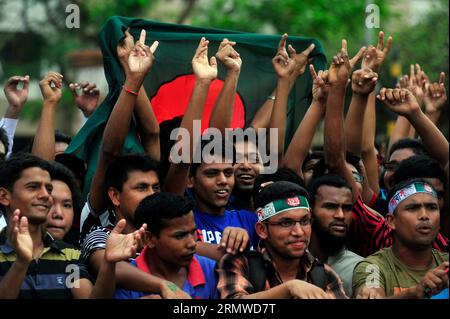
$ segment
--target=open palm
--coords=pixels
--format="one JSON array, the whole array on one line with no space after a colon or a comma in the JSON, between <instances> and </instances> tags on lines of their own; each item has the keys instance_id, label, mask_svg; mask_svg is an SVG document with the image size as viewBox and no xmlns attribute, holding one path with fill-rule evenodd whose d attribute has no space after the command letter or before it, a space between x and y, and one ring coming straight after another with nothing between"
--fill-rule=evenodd
<instances>
[{"instance_id":1,"label":"open palm","mask_svg":"<svg viewBox=\"0 0 450 319\"><path fill-rule=\"evenodd\" d=\"M199 45L192 60L192 65L195 76L199 79L212 80L216 79L217 75L217 62L215 57L211 57L208 61L208 45L209 41L204 38L203 37L200 41Z\"/></svg>"}]
</instances>

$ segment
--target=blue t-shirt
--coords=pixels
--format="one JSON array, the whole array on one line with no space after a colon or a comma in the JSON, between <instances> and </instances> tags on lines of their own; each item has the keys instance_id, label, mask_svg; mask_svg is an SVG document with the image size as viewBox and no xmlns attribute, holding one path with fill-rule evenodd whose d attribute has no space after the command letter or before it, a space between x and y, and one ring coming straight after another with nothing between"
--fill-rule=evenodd
<instances>
[{"instance_id":1,"label":"blue t-shirt","mask_svg":"<svg viewBox=\"0 0 450 319\"><path fill-rule=\"evenodd\" d=\"M188 294L194 299L219 299L219 295L217 289L217 277L215 271L216 262L214 260L195 254L189 266L187 279L185 281L183 285L182 290ZM114 299L137 299L149 295L149 293L139 291L135 291L123 289L116 289ZM146 261L146 256L149 252L146 246L140 255L140 256L130 262L133 266L137 267L145 272L150 273L148 265Z\"/></svg>"},{"instance_id":2,"label":"blue t-shirt","mask_svg":"<svg viewBox=\"0 0 450 319\"><path fill-rule=\"evenodd\" d=\"M259 237L256 233L255 226L258 220L256 213L245 210L225 210L224 214L220 216L201 212L194 208L194 217L197 229L201 231L204 242L216 244L220 243L224 229L229 226L234 227L238 227L248 230L250 245L254 248L258 247Z\"/></svg>"}]
</instances>

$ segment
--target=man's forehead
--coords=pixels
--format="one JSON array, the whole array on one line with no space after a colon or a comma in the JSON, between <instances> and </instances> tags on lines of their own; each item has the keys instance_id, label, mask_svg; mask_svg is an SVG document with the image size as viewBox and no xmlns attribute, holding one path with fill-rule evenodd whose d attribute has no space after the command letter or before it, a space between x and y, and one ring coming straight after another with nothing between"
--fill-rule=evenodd
<instances>
[{"instance_id":1,"label":"man's forehead","mask_svg":"<svg viewBox=\"0 0 450 319\"><path fill-rule=\"evenodd\" d=\"M316 197L320 197L323 199L329 199L333 198L337 196L343 196L347 197L348 196L351 200L352 196L352 193L350 189L346 187L338 187L330 185L322 185L320 186L319 186L316 193Z\"/></svg>"},{"instance_id":2,"label":"man's forehead","mask_svg":"<svg viewBox=\"0 0 450 319\"><path fill-rule=\"evenodd\" d=\"M213 169L214 170L218 170L233 169L233 164L231 163L225 163L222 158L222 160L220 162L206 163L203 162L199 167L200 170L209 170Z\"/></svg>"}]
</instances>

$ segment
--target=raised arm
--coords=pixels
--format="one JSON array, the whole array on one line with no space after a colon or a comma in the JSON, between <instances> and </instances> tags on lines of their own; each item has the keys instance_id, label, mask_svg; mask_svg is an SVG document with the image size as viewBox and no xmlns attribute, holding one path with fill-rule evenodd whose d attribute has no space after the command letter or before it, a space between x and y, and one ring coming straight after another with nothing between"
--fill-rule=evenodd
<instances>
[{"instance_id":1,"label":"raised arm","mask_svg":"<svg viewBox=\"0 0 450 319\"><path fill-rule=\"evenodd\" d=\"M105 206L103 191L103 186L106 170L108 166L113 160L121 155L124 142L129 129L132 113L136 104L137 96L145 77L150 70L154 60L154 53L158 45L156 41L149 47L145 45L146 31L142 30L139 41L135 45L129 56L128 63L128 68L125 72L126 79L122 90L109 118L104 131L103 138L97 169L92 181L89 200L92 208L95 212L100 212L104 210Z\"/></svg>"},{"instance_id":2,"label":"raised arm","mask_svg":"<svg viewBox=\"0 0 450 319\"><path fill-rule=\"evenodd\" d=\"M449 143L440 131L422 111L414 95L408 89L389 89L383 88L377 97L392 111L400 115L405 116L415 129L422 140L425 147L431 156L437 160L442 166L445 166L449 160Z\"/></svg>"},{"instance_id":3,"label":"raised arm","mask_svg":"<svg viewBox=\"0 0 450 319\"><path fill-rule=\"evenodd\" d=\"M189 155L183 154L177 154L185 160L181 163L172 163L169 169L164 186L164 191L170 192L183 195L186 188L189 169L189 165L192 161L194 148L196 145L197 141L194 141L194 120L201 121L205 102L209 88L212 82L217 76L217 65L216 58L212 57L208 61L208 47L209 41L202 37L199 44L192 61L193 70L196 80L190 100L186 111L181 122L180 129L185 130L189 137L187 141L180 136L177 143L181 143L184 150L189 150ZM196 132L196 137L201 132Z\"/></svg>"},{"instance_id":4,"label":"raised arm","mask_svg":"<svg viewBox=\"0 0 450 319\"><path fill-rule=\"evenodd\" d=\"M349 60L347 50L347 43L345 39L342 42L341 52L334 58L329 70L329 79L330 87L327 102L327 108L325 116L324 137L324 142L325 160L330 173L335 173L344 177L352 188L353 196L354 201L360 195L351 171L348 167L345 159L346 149L346 145L344 131L343 114L344 100L346 88L352 67L360 58L363 52L363 48L359 51L355 57Z\"/></svg>"},{"instance_id":5,"label":"raised arm","mask_svg":"<svg viewBox=\"0 0 450 319\"><path fill-rule=\"evenodd\" d=\"M444 81L445 83L445 73L441 72L439 77L439 81L434 83L429 83L424 76L425 89L424 98L425 109L425 113L435 125L437 125L442 112L443 108L446 105L447 97Z\"/></svg>"},{"instance_id":6,"label":"raised arm","mask_svg":"<svg viewBox=\"0 0 450 319\"><path fill-rule=\"evenodd\" d=\"M139 134L141 142L145 151L149 156L158 161L160 160L160 147L159 124L153 111L152 106L143 85L141 85L134 112L137 124L137 130ZM128 71L128 60L130 53L134 46L133 36L126 29L125 36L121 43L117 48L117 52L122 68L126 74Z\"/></svg>"},{"instance_id":7,"label":"raised arm","mask_svg":"<svg viewBox=\"0 0 450 319\"><path fill-rule=\"evenodd\" d=\"M86 81L81 81L83 82L70 83L69 86L71 92L74 98L75 105L83 114L86 119L91 116L97 108L100 97L100 92L95 83L91 83Z\"/></svg>"},{"instance_id":8,"label":"raised arm","mask_svg":"<svg viewBox=\"0 0 450 319\"><path fill-rule=\"evenodd\" d=\"M28 97L29 89L29 83L30 77L27 75L23 77L19 76L14 76L8 79L4 87L4 93L8 103L5 113L4 118L0 122L0 127L3 127L7 135L8 139L8 148L9 149L5 150L6 154L6 158L8 158L12 152L14 137L16 128L20 114L26 101Z\"/></svg>"},{"instance_id":9,"label":"raised arm","mask_svg":"<svg viewBox=\"0 0 450 319\"><path fill-rule=\"evenodd\" d=\"M211 114L209 126L219 129L224 137L225 135L225 129L230 128L233 114L236 90L242 63L242 61L239 54L233 47L236 43L225 38L220 45L216 57L219 61L223 63L226 69L226 75L223 87L216 101Z\"/></svg>"},{"instance_id":10,"label":"raised arm","mask_svg":"<svg viewBox=\"0 0 450 319\"><path fill-rule=\"evenodd\" d=\"M310 72L313 79L313 84L312 91L313 99L311 104L298 127L287 149L282 165L294 171L303 179L302 165L310 149L313 138L318 125L325 113L326 102L328 95L329 86L328 81L328 70L320 70L318 74L316 72L312 63L310 66Z\"/></svg>"},{"instance_id":11,"label":"raised arm","mask_svg":"<svg viewBox=\"0 0 450 319\"><path fill-rule=\"evenodd\" d=\"M364 114L362 140L361 157L366 171L368 184L373 191L378 194L379 190L379 177L378 164L375 145L376 129L375 90L369 94L365 113ZM392 37L389 36L384 46L384 32L380 30L379 34L377 47L370 45L364 54L361 66L362 70L368 68L375 72L379 73L380 68L389 52L392 44Z\"/></svg>"},{"instance_id":12,"label":"raised arm","mask_svg":"<svg viewBox=\"0 0 450 319\"><path fill-rule=\"evenodd\" d=\"M56 108L61 98L62 94L61 88L62 86L62 75L56 72L49 72L43 80L39 83L42 95L44 100L39 124L36 135L34 139L32 150L32 154L47 160L53 160L55 156L55 139L54 135L55 125L55 116Z\"/></svg>"},{"instance_id":13,"label":"raised arm","mask_svg":"<svg viewBox=\"0 0 450 319\"><path fill-rule=\"evenodd\" d=\"M271 128L276 128L278 131L277 150L271 150L271 152L277 152L280 163L284 155L284 146L286 126L287 105L289 93L292 87L292 84L290 79L294 72L295 68L295 62L294 57L295 51L293 47L289 44L289 56L286 50L286 44L287 34L284 33L279 43L278 49L276 54L272 61L273 66L278 78L276 90L276 95L269 126ZM268 141L269 145L273 144Z\"/></svg>"},{"instance_id":14,"label":"raised arm","mask_svg":"<svg viewBox=\"0 0 450 319\"><path fill-rule=\"evenodd\" d=\"M142 244L142 240L146 230L146 223L138 230L129 234L122 234L123 231L126 225L125 219L121 219L116 225L109 235L106 245L104 257L94 286L90 295L90 299L113 298L116 287L116 263L123 261L127 261L131 258L135 257L137 251Z\"/></svg>"}]
</instances>

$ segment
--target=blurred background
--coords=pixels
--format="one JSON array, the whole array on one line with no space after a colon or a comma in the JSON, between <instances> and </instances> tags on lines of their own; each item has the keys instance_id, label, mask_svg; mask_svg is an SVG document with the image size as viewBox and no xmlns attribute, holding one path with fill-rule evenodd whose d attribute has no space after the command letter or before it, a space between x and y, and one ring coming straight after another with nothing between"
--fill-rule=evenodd
<instances>
[{"instance_id":1,"label":"blurred background","mask_svg":"<svg viewBox=\"0 0 450 319\"><path fill-rule=\"evenodd\" d=\"M342 37L347 39L351 57L363 45L372 44L376 45L378 32L383 30L387 36L392 35L394 39L391 51L381 70L380 86L393 87L401 75L408 74L410 63L419 63L433 82L438 80L439 71L447 73L446 86L448 93L449 15L449 4L446 0L251 0L68 0L0 0L0 83L4 84L9 76L30 74L31 80L30 95L21 115L17 130L15 148L20 148L28 138L34 136L41 110L42 100L38 84L39 80L51 69L63 74L65 83L62 102L59 106L56 127L66 134L74 135L83 123L82 113L74 106L73 99L68 87L69 83L84 80L96 83L104 97L108 90L103 71L102 56L97 44L97 35L104 22L112 15L119 15L167 22L268 34L281 34L285 32L297 36L314 37L323 44L328 61L339 51ZM377 141L382 142L387 138L395 120L395 115L378 104L377 109ZM371 4L377 4L380 13L379 28L367 28L365 23L367 18L366 7ZM66 19L71 12L66 12L69 4L76 4L80 10L80 28L66 28ZM448 139L448 100L438 125ZM0 96L0 115L4 114L6 103L3 92ZM321 135L317 134L316 143L322 144Z\"/></svg>"}]
</instances>

